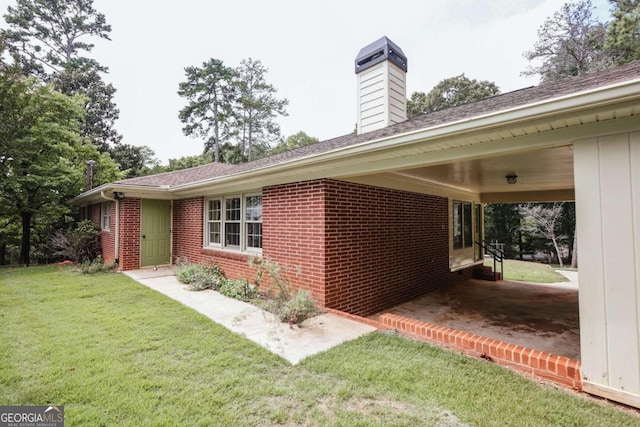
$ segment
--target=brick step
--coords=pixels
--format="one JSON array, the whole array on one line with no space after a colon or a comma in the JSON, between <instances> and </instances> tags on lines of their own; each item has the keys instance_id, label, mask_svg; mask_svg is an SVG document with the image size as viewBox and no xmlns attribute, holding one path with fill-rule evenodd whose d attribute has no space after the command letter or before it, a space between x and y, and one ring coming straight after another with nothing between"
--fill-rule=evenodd
<instances>
[{"instance_id":1,"label":"brick step","mask_svg":"<svg viewBox=\"0 0 640 427\"><path fill-rule=\"evenodd\" d=\"M493 269L488 266L477 266L472 273L472 277L475 279L489 281L495 281L502 280L501 273L497 272L494 274Z\"/></svg>"}]
</instances>

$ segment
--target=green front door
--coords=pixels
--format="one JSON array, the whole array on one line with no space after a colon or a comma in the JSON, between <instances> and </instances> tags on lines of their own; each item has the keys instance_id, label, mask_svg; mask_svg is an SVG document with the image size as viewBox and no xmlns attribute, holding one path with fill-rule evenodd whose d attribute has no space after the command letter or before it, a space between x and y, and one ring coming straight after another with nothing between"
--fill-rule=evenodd
<instances>
[{"instance_id":1,"label":"green front door","mask_svg":"<svg viewBox=\"0 0 640 427\"><path fill-rule=\"evenodd\" d=\"M171 224L171 202L163 200L153 200L143 199L141 209L141 266L161 265L170 263L170 246Z\"/></svg>"}]
</instances>

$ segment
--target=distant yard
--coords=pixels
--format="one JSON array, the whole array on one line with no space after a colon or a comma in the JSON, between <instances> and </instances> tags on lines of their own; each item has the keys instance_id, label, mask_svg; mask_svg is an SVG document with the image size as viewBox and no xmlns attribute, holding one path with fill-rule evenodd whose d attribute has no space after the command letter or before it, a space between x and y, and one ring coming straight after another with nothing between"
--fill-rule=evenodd
<instances>
[{"instance_id":1,"label":"distant yard","mask_svg":"<svg viewBox=\"0 0 640 427\"><path fill-rule=\"evenodd\" d=\"M59 267L34 267L27 269L0 269L0 405L65 405L66 426L104 425L135 426L158 425L362 425L589 426L639 426L640 418L633 413L546 385L540 385L484 360L475 360L387 333L373 333L306 360L294 366L240 336L234 334L197 313L121 275L109 274L82 276Z\"/></svg>"},{"instance_id":2,"label":"distant yard","mask_svg":"<svg viewBox=\"0 0 640 427\"><path fill-rule=\"evenodd\" d=\"M535 262L504 259L504 280L508 280L538 283L554 283L568 281L565 277L555 271L552 266ZM493 258L486 258L484 264L493 268ZM500 264L497 262L497 271L500 272Z\"/></svg>"}]
</instances>

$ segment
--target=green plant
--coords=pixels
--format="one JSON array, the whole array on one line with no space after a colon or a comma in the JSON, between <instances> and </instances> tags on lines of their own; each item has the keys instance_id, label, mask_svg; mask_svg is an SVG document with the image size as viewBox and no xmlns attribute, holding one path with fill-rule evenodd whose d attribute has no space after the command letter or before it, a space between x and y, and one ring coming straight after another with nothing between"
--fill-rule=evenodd
<instances>
[{"instance_id":1,"label":"green plant","mask_svg":"<svg viewBox=\"0 0 640 427\"><path fill-rule=\"evenodd\" d=\"M200 291L206 289L211 289L218 290L225 281L225 276L219 265L207 266L199 264L194 264L184 260L179 260L175 269L176 276L179 281L190 286L190 290L195 291Z\"/></svg>"},{"instance_id":2,"label":"green plant","mask_svg":"<svg viewBox=\"0 0 640 427\"><path fill-rule=\"evenodd\" d=\"M249 265L256 269L256 276L255 283L258 287L266 276L268 281L266 292L271 298L264 306L265 309L275 314L283 322L287 322L291 324L300 324L312 313L316 310L316 305L308 291L304 290L298 290L294 295L291 284L283 272L293 273L291 268L282 268L278 262L266 258L249 258ZM299 269L293 272L299 274Z\"/></svg>"},{"instance_id":3,"label":"green plant","mask_svg":"<svg viewBox=\"0 0 640 427\"><path fill-rule=\"evenodd\" d=\"M226 296L243 301L249 301L257 295L258 286L251 285L245 280L236 280L226 279L219 289L220 293Z\"/></svg>"},{"instance_id":4,"label":"green plant","mask_svg":"<svg viewBox=\"0 0 640 427\"><path fill-rule=\"evenodd\" d=\"M316 310L316 306L310 292L306 290L298 290L296 294L281 305L277 313L280 321L292 324L301 324L310 314Z\"/></svg>"},{"instance_id":5,"label":"green plant","mask_svg":"<svg viewBox=\"0 0 640 427\"><path fill-rule=\"evenodd\" d=\"M101 256L97 256L94 260L84 260L78 267L77 271L83 274L88 274L105 273L112 272L117 268L117 264L104 264Z\"/></svg>"},{"instance_id":6,"label":"green plant","mask_svg":"<svg viewBox=\"0 0 640 427\"><path fill-rule=\"evenodd\" d=\"M82 263L96 259L100 254L101 249L100 244L100 232L97 226L88 220L84 220L79 222L75 228L56 231L53 236L49 239L49 246L52 250L54 254L61 256L76 263Z\"/></svg>"}]
</instances>

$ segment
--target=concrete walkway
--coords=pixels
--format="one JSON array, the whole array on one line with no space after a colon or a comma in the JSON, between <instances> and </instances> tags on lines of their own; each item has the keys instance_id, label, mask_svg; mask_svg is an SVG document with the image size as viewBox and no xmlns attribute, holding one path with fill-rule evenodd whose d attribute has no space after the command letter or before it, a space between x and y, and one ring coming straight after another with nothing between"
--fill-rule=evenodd
<instances>
[{"instance_id":1,"label":"concrete walkway","mask_svg":"<svg viewBox=\"0 0 640 427\"><path fill-rule=\"evenodd\" d=\"M147 269L130 271L123 273L138 282L167 296L193 309L234 332L242 335L294 364L308 356L322 352L347 341L355 339L377 329L371 326L332 314L323 314L307 320L300 326L283 324L272 314L247 303L226 297L215 291L209 290L195 292L189 291L187 286L177 280L171 268L161 268L157 270Z\"/></svg>"}]
</instances>

